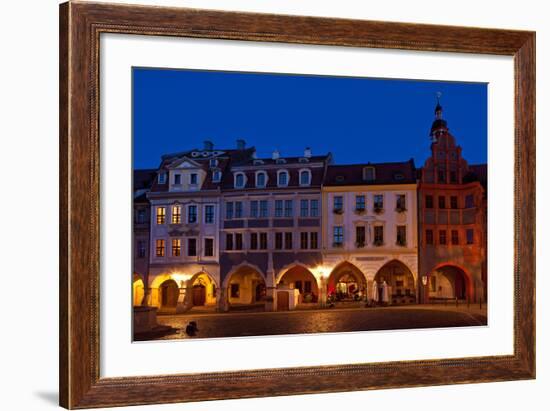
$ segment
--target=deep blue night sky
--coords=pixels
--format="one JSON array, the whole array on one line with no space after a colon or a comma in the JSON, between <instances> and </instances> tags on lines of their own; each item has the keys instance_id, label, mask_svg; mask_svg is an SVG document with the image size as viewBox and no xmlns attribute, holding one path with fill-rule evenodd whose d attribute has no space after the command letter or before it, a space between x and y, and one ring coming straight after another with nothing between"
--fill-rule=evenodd
<instances>
[{"instance_id":1,"label":"deep blue night sky","mask_svg":"<svg viewBox=\"0 0 550 411\"><path fill-rule=\"evenodd\" d=\"M487 85L482 83L435 82L421 81L292 75L133 68L133 92L134 168L155 168L160 164L160 155L195 148L202 148L204 140L208 139L214 142L216 148L234 148L239 138L256 147L260 157L269 157L276 147L284 157L302 155L304 147L311 146L314 155L332 152L336 164L372 162L403 161L413 158L417 166L421 166L429 155L430 140L428 134L433 119L437 92L442 92L441 103L451 132L463 148L463 155L470 164L487 162Z\"/></svg>"}]
</instances>

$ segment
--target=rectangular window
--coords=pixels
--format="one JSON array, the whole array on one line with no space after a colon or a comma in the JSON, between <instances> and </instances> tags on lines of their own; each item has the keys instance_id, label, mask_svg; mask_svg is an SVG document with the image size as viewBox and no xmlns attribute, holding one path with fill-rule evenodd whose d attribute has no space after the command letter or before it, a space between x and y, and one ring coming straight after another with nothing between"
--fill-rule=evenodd
<instances>
[{"instance_id":1,"label":"rectangular window","mask_svg":"<svg viewBox=\"0 0 550 411\"><path fill-rule=\"evenodd\" d=\"M277 250L281 250L283 247L283 233L278 232L276 233L275 234L275 247Z\"/></svg>"},{"instance_id":2,"label":"rectangular window","mask_svg":"<svg viewBox=\"0 0 550 411\"><path fill-rule=\"evenodd\" d=\"M474 244L474 230L472 229L467 229L466 232L466 236L467 244Z\"/></svg>"},{"instance_id":3,"label":"rectangular window","mask_svg":"<svg viewBox=\"0 0 550 411\"><path fill-rule=\"evenodd\" d=\"M356 226L356 246L359 247L364 247L365 243L365 226Z\"/></svg>"},{"instance_id":4,"label":"rectangular window","mask_svg":"<svg viewBox=\"0 0 550 411\"><path fill-rule=\"evenodd\" d=\"M433 208L433 196L431 195L426 195L425 198L425 207L430 209Z\"/></svg>"},{"instance_id":5,"label":"rectangular window","mask_svg":"<svg viewBox=\"0 0 550 411\"><path fill-rule=\"evenodd\" d=\"M165 184L166 182L166 173L160 173L158 176L158 183L161 184Z\"/></svg>"},{"instance_id":6,"label":"rectangular window","mask_svg":"<svg viewBox=\"0 0 550 411\"><path fill-rule=\"evenodd\" d=\"M308 249L308 233L306 232L301 232L300 235L300 248L303 249Z\"/></svg>"},{"instance_id":7,"label":"rectangular window","mask_svg":"<svg viewBox=\"0 0 550 411\"><path fill-rule=\"evenodd\" d=\"M457 209L458 207L458 197L456 196L451 196L450 199L450 208L453 209Z\"/></svg>"},{"instance_id":8,"label":"rectangular window","mask_svg":"<svg viewBox=\"0 0 550 411\"><path fill-rule=\"evenodd\" d=\"M282 217L283 215L283 200L275 200L275 217Z\"/></svg>"},{"instance_id":9,"label":"rectangular window","mask_svg":"<svg viewBox=\"0 0 550 411\"><path fill-rule=\"evenodd\" d=\"M343 245L343 239L344 241L343 234L343 227L341 226L335 226L333 229L333 244L335 247L339 247Z\"/></svg>"},{"instance_id":10,"label":"rectangular window","mask_svg":"<svg viewBox=\"0 0 550 411\"><path fill-rule=\"evenodd\" d=\"M230 297L233 298L240 298L240 294L239 285L238 283L234 283L230 285Z\"/></svg>"},{"instance_id":11,"label":"rectangular window","mask_svg":"<svg viewBox=\"0 0 550 411\"><path fill-rule=\"evenodd\" d=\"M193 173L191 174L190 175L190 184L193 185L197 185L198 183L198 174Z\"/></svg>"},{"instance_id":12,"label":"rectangular window","mask_svg":"<svg viewBox=\"0 0 550 411\"><path fill-rule=\"evenodd\" d=\"M278 185L281 186L286 186L288 183L288 174L285 172L280 172L278 175Z\"/></svg>"},{"instance_id":13,"label":"rectangular window","mask_svg":"<svg viewBox=\"0 0 550 411\"><path fill-rule=\"evenodd\" d=\"M258 201L255 200L250 202L250 216L253 218L257 218L258 216Z\"/></svg>"},{"instance_id":14,"label":"rectangular window","mask_svg":"<svg viewBox=\"0 0 550 411\"><path fill-rule=\"evenodd\" d=\"M443 196L439 196L438 199L438 206L440 209L444 209L446 208L446 204L445 197Z\"/></svg>"},{"instance_id":15,"label":"rectangular window","mask_svg":"<svg viewBox=\"0 0 550 411\"><path fill-rule=\"evenodd\" d=\"M250 233L250 249L255 250L258 248L258 234L256 233Z\"/></svg>"},{"instance_id":16,"label":"rectangular window","mask_svg":"<svg viewBox=\"0 0 550 411\"><path fill-rule=\"evenodd\" d=\"M360 212L364 211L366 207L365 196L363 195L359 195L357 196L356 197L356 211L360 211Z\"/></svg>"},{"instance_id":17,"label":"rectangular window","mask_svg":"<svg viewBox=\"0 0 550 411\"><path fill-rule=\"evenodd\" d=\"M214 255L214 240L211 238L205 238L204 241L204 256L209 257L215 256Z\"/></svg>"},{"instance_id":18,"label":"rectangular window","mask_svg":"<svg viewBox=\"0 0 550 411\"><path fill-rule=\"evenodd\" d=\"M260 218L267 218L268 216L268 201L266 200L260 200L259 204L260 208L260 215L259 213Z\"/></svg>"},{"instance_id":19,"label":"rectangular window","mask_svg":"<svg viewBox=\"0 0 550 411\"><path fill-rule=\"evenodd\" d=\"M311 200L310 203L310 216L313 217L318 217L319 215L319 204L318 200Z\"/></svg>"},{"instance_id":20,"label":"rectangular window","mask_svg":"<svg viewBox=\"0 0 550 411\"><path fill-rule=\"evenodd\" d=\"M187 246L188 244L187 251L187 255L190 256L196 256L197 254L197 240L194 238L189 238L187 241Z\"/></svg>"},{"instance_id":21,"label":"rectangular window","mask_svg":"<svg viewBox=\"0 0 550 411\"><path fill-rule=\"evenodd\" d=\"M137 254L138 258L144 258L146 255L146 242L143 240L139 240L137 244Z\"/></svg>"},{"instance_id":22,"label":"rectangular window","mask_svg":"<svg viewBox=\"0 0 550 411\"><path fill-rule=\"evenodd\" d=\"M465 208L473 208L474 206L474 196L470 194L465 197Z\"/></svg>"},{"instance_id":23,"label":"rectangular window","mask_svg":"<svg viewBox=\"0 0 550 411\"><path fill-rule=\"evenodd\" d=\"M214 221L214 206L212 205L206 205L204 211L205 209L205 223L208 224L212 224Z\"/></svg>"},{"instance_id":24,"label":"rectangular window","mask_svg":"<svg viewBox=\"0 0 550 411\"><path fill-rule=\"evenodd\" d=\"M333 200L333 207L335 212L342 212L343 210L343 196L335 196Z\"/></svg>"},{"instance_id":25,"label":"rectangular window","mask_svg":"<svg viewBox=\"0 0 550 411\"><path fill-rule=\"evenodd\" d=\"M456 230L451 230L451 244L453 245L457 245L459 244L459 240L458 231Z\"/></svg>"},{"instance_id":26,"label":"rectangular window","mask_svg":"<svg viewBox=\"0 0 550 411\"><path fill-rule=\"evenodd\" d=\"M375 212L378 211L383 210L384 206L384 200L383 195L379 194L375 194L373 200L373 207Z\"/></svg>"},{"instance_id":27,"label":"rectangular window","mask_svg":"<svg viewBox=\"0 0 550 411\"><path fill-rule=\"evenodd\" d=\"M264 250L268 248L267 233L260 233L260 249Z\"/></svg>"},{"instance_id":28,"label":"rectangular window","mask_svg":"<svg viewBox=\"0 0 550 411\"><path fill-rule=\"evenodd\" d=\"M174 177L174 184L176 185L180 185L181 183L181 174L175 174Z\"/></svg>"},{"instance_id":29,"label":"rectangular window","mask_svg":"<svg viewBox=\"0 0 550 411\"><path fill-rule=\"evenodd\" d=\"M242 233L236 233L235 236L235 249L238 250L242 250L243 248L243 237Z\"/></svg>"},{"instance_id":30,"label":"rectangular window","mask_svg":"<svg viewBox=\"0 0 550 411\"><path fill-rule=\"evenodd\" d=\"M165 240L161 239L157 239L156 242L156 256L159 257L164 257L165 255Z\"/></svg>"},{"instance_id":31,"label":"rectangular window","mask_svg":"<svg viewBox=\"0 0 550 411\"><path fill-rule=\"evenodd\" d=\"M166 223L165 222L166 216L166 208L164 207L157 207L156 220L158 225Z\"/></svg>"},{"instance_id":32,"label":"rectangular window","mask_svg":"<svg viewBox=\"0 0 550 411\"><path fill-rule=\"evenodd\" d=\"M181 254L181 240L179 239L172 239L172 256L180 256Z\"/></svg>"},{"instance_id":33,"label":"rectangular window","mask_svg":"<svg viewBox=\"0 0 550 411\"><path fill-rule=\"evenodd\" d=\"M374 244L378 246L379 246L383 245L384 241L384 227L380 225L376 226L374 226Z\"/></svg>"},{"instance_id":34,"label":"rectangular window","mask_svg":"<svg viewBox=\"0 0 550 411\"><path fill-rule=\"evenodd\" d=\"M310 248L313 249L317 249L318 247L318 233L316 232L311 232L310 235Z\"/></svg>"},{"instance_id":35,"label":"rectangular window","mask_svg":"<svg viewBox=\"0 0 550 411\"><path fill-rule=\"evenodd\" d=\"M396 210L399 211L405 211L406 209L406 198L404 194L398 194L396 197Z\"/></svg>"},{"instance_id":36,"label":"rectangular window","mask_svg":"<svg viewBox=\"0 0 550 411\"><path fill-rule=\"evenodd\" d=\"M236 202L235 203L235 218L243 218L243 203L240 201Z\"/></svg>"},{"instance_id":37,"label":"rectangular window","mask_svg":"<svg viewBox=\"0 0 550 411\"><path fill-rule=\"evenodd\" d=\"M406 233L406 226L402 225L398 225L396 229L396 244L400 246L405 246L407 242Z\"/></svg>"},{"instance_id":38,"label":"rectangular window","mask_svg":"<svg viewBox=\"0 0 550 411\"><path fill-rule=\"evenodd\" d=\"M233 236L231 233L227 233L229 234L226 234L226 250L233 250Z\"/></svg>"},{"instance_id":39,"label":"rectangular window","mask_svg":"<svg viewBox=\"0 0 550 411\"><path fill-rule=\"evenodd\" d=\"M426 244L429 245L433 245L433 230L429 229L427 229L425 233L426 237Z\"/></svg>"},{"instance_id":40,"label":"rectangular window","mask_svg":"<svg viewBox=\"0 0 550 411\"><path fill-rule=\"evenodd\" d=\"M187 209L188 211L188 223L192 224L197 222L197 206L195 205L189 205Z\"/></svg>"},{"instance_id":41,"label":"rectangular window","mask_svg":"<svg viewBox=\"0 0 550 411\"><path fill-rule=\"evenodd\" d=\"M286 232L285 235L285 249L292 249L293 247L293 239L292 232Z\"/></svg>"},{"instance_id":42,"label":"rectangular window","mask_svg":"<svg viewBox=\"0 0 550 411\"><path fill-rule=\"evenodd\" d=\"M447 234L445 230L440 230L439 233L439 244L442 245L446 245L447 241Z\"/></svg>"},{"instance_id":43,"label":"rectangular window","mask_svg":"<svg viewBox=\"0 0 550 411\"><path fill-rule=\"evenodd\" d=\"M300 200L300 217L308 217L309 213L309 201L305 199L301 199L303 200Z\"/></svg>"},{"instance_id":44,"label":"rectangular window","mask_svg":"<svg viewBox=\"0 0 550 411\"><path fill-rule=\"evenodd\" d=\"M233 217L233 206L234 206L233 202L227 202L226 205L226 219L232 219Z\"/></svg>"},{"instance_id":45,"label":"rectangular window","mask_svg":"<svg viewBox=\"0 0 550 411\"><path fill-rule=\"evenodd\" d=\"M180 224L181 222L181 206L177 205L176 205L172 207L172 224Z\"/></svg>"},{"instance_id":46,"label":"rectangular window","mask_svg":"<svg viewBox=\"0 0 550 411\"><path fill-rule=\"evenodd\" d=\"M457 172L455 171L450 171L450 182L453 183L457 183Z\"/></svg>"},{"instance_id":47,"label":"rectangular window","mask_svg":"<svg viewBox=\"0 0 550 411\"><path fill-rule=\"evenodd\" d=\"M286 217L292 217L293 215L293 200L285 200L285 204L284 215Z\"/></svg>"}]
</instances>

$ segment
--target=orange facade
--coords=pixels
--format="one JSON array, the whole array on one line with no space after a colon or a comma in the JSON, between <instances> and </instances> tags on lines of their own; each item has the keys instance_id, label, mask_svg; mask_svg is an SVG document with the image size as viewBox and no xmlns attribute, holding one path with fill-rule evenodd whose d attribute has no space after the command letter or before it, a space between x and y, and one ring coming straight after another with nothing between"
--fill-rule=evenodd
<instances>
[{"instance_id":1,"label":"orange facade","mask_svg":"<svg viewBox=\"0 0 550 411\"><path fill-rule=\"evenodd\" d=\"M442 107L438 104L435 111L435 117L430 134L432 139L431 150L431 157L427 159L419 177L419 273L421 280L419 284L421 301L425 303L451 299L467 300L472 302L486 299L486 267L487 263L486 246L486 186L485 181L486 165L469 166L466 160L462 158L462 151L449 131L446 121L442 117Z\"/></svg>"}]
</instances>

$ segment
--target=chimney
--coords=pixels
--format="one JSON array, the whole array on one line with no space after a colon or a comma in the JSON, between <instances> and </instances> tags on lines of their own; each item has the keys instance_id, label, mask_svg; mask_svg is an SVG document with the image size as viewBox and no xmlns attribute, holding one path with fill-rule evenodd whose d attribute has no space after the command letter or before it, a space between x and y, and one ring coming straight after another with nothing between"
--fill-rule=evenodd
<instances>
[{"instance_id":1,"label":"chimney","mask_svg":"<svg viewBox=\"0 0 550 411\"><path fill-rule=\"evenodd\" d=\"M241 139L239 139L235 142L237 142L237 149L240 150L244 150L246 145L246 144L245 140Z\"/></svg>"},{"instance_id":2,"label":"chimney","mask_svg":"<svg viewBox=\"0 0 550 411\"><path fill-rule=\"evenodd\" d=\"M311 148L310 147L306 147L304 151L304 157L307 158L311 158L312 154Z\"/></svg>"},{"instance_id":3,"label":"chimney","mask_svg":"<svg viewBox=\"0 0 550 411\"><path fill-rule=\"evenodd\" d=\"M274 150L272 153L272 159L275 160L279 159L280 155L279 151L278 150Z\"/></svg>"},{"instance_id":4,"label":"chimney","mask_svg":"<svg viewBox=\"0 0 550 411\"><path fill-rule=\"evenodd\" d=\"M213 142L209 140L205 140L203 144L204 144L204 150L208 150L209 151L213 150L214 146Z\"/></svg>"}]
</instances>

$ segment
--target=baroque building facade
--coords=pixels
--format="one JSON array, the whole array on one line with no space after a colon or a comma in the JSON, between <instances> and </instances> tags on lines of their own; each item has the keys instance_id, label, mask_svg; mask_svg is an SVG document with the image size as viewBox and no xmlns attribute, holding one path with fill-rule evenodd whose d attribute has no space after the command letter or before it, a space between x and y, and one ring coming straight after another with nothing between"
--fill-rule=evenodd
<instances>
[{"instance_id":1,"label":"baroque building facade","mask_svg":"<svg viewBox=\"0 0 550 411\"><path fill-rule=\"evenodd\" d=\"M304 306L323 306L375 298L381 301L386 292L388 304L425 303L449 299L475 301L486 298L487 276L487 169L485 164L468 165L442 117L442 109L438 102L431 131L431 155L422 168L416 169L413 161L343 165L334 164L331 154L315 155L307 147L301 156L283 157L277 150L268 158L259 158L254 147L246 147L244 140L237 140L237 148L219 149L207 140L202 148L163 156L157 170L135 170L134 175L134 237L133 304L157 307L160 312L252 310L286 310Z\"/></svg>"}]
</instances>

